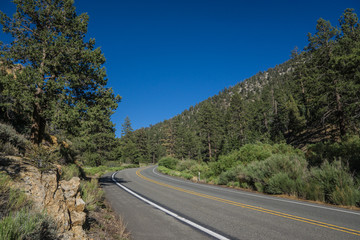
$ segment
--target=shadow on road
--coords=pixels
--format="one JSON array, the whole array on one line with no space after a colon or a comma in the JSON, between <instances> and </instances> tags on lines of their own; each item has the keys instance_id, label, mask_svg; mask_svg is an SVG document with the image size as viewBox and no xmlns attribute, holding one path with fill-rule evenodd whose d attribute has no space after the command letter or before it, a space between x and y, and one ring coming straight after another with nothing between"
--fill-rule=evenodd
<instances>
[{"instance_id":1,"label":"shadow on road","mask_svg":"<svg viewBox=\"0 0 360 240\"><path fill-rule=\"evenodd\" d=\"M115 184L115 183L112 179L111 175L109 176L104 176L99 179L99 183L101 187L109 186ZM124 179L117 177L115 177L115 180L119 183L127 183L130 181L125 181Z\"/></svg>"}]
</instances>

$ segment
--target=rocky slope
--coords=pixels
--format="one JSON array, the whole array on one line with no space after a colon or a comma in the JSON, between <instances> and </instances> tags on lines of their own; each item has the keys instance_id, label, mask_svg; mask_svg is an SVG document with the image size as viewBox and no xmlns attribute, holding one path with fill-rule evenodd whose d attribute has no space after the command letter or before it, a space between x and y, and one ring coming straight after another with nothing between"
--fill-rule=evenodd
<instances>
[{"instance_id":1,"label":"rocky slope","mask_svg":"<svg viewBox=\"0 0 360 240\"><path fill-rule=\"evenodd\" d=\"M80 184L80 179L77 177L73 177L70 181L60 180L61 167L59 166L54 170L43 172L20 158L10 157L5 158L3 156L1 159L0 171L6 171L15 181L15 185L14 187L22 189L29 198L33 201L34 207L41 211L44 210L55 220L58 226L59 234L59 239L76 240L88 239L82 227L86 219L85 206L85 202L81 199L79 190Z\"/></svg>"}]
</instances>

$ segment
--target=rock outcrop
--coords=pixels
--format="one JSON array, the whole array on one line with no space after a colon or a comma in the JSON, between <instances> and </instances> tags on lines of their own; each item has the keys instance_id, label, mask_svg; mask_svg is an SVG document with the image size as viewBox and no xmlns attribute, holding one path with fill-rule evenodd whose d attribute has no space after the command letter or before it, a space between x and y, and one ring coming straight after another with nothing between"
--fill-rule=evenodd
<instances>
[{"instance_id":1,"label":"rock outcrop","mask_svg":"<svg viewBox=\"0 0 360 240\"><path fill-rule=\"evenodd\" d=\"M44 210L57 222L60 235L58 236L62 239L69 240L77 240L88 239L82 227L86 219L85 206L85 202L81 199L79 190L80 184L80 180L77 176L68 181L64 180L60 181L59 176L60 167L56 170L41 173L36 167L18 159L12 159L5 170L11 175L15 176L17 187L23 189L26 194L33 200L34 207L40 210Z\"/></svg>"}]
</instances>

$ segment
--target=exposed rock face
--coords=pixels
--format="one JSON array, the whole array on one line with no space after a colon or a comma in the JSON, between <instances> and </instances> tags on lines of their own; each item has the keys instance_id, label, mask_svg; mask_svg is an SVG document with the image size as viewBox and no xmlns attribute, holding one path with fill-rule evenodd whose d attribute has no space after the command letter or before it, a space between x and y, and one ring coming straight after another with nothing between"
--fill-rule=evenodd
<instances>
[{"instance_id":1,"label":"exposed rock face","mask_svg":"<svg viewBox=\"0 0 360 240\"><path fill-rule=\"evenodd\" d=\"M8 173L16 175L17 183L17 187L23 189L28 196L33 200L34 206L40 210L46 209L45 210L58 224L60 234L60 238L68 240L75 240L88 239L82 227L86 219L86 215L84 211L85 207L85 202L81 199L79 191L80 180L77 176L68 181L63 180L59 182L59 170L42 173L35 167L18 160L13 162L5 169Z\"/></svg>"}]
</instances>

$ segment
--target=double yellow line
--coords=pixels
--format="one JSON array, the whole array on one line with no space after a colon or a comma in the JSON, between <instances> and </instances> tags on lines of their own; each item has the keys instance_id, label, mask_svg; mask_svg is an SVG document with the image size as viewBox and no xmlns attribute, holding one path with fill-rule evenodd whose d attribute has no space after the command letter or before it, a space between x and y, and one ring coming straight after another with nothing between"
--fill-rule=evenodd
<instances>
[{"instance_id":1,"label":"double yellow line","mask_svg":"<svg viewBox=\"0 0 360 240\"><path fill-rule=\"evenodd\" d=\"M237 202L217 197L188 190L170 185L160 182L154 180L144 176L140 172L145 169L139 169L136 173L139 177L147 181L172 189L182 192L212 200L244 208L277 216L297 221L306 223L311 224L322 227L355 235L360 236L360 231L343 227L314 220L293 215L284 213L263 208Z\"/></svg>"}]
</instances>

